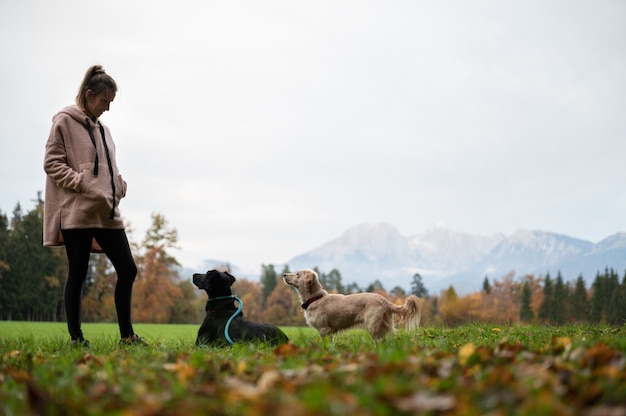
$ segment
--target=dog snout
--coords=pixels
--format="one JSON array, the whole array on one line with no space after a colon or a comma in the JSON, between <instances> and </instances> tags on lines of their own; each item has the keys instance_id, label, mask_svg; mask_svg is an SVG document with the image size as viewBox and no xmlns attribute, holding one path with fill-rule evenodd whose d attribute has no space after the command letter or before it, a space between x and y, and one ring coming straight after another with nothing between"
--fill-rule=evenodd
<instances>
[{"instance_id":1,"label":"dog snout","mask_svg":"<svg viewBox=\"0 0 626 416\"><path fill-rule=\"evenodd\" d=\"M291 277L293 277L293 274L289 273L284 273L282 277L285 282L285 283L290 284L292 283Z\"/></svg>"},{"instance_id":2,"label":"dog snout","mask_svg":"<svg viewBox=\"0 0 626 416\"><path fill-rule=\"evenodd\" d=\"M193 280L194 285L201 289L204 289L205 284L206 280L206 274L194 273L192 277L192 282Z\"/></svg>"}]
</instances>

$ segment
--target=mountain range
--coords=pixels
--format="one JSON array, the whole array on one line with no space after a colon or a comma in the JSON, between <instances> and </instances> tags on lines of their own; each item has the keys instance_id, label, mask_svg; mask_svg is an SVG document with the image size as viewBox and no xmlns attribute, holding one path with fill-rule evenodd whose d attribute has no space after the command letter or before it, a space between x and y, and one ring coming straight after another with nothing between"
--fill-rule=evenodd
<instances>
[{"instance_id":1,"label":"mountain range","mask_svg":"<svg viewBox=\"0 0 626 416\"><path fill-rule=\"evenodd\" d=\"M417 236L405 237L392 225L385 223L368 223L350 229L337 238L292 259L287 263L292 270L317 266L321 272L327 273L334 268L340 271L344 285L354 282L363 288L378 279L388 291L397 285L408 290L414 274L419 272L428 292L435 295L452 285L458 294L465 294L481 289L486 276L492 282L511 272L520 277L529 274L544 276L548 273L554 278L560 271L565 281L573 281L581 274L589 287L598 272L603 272L607 267L615 270L621 275L626 266L626 233L622 232L614 234L595 244L591 242L551 232L519 230L508 236L501 233L485 235L473 235L456 231L442 226L436 226Z\"/></svg>"},{"instance_id":2,"label":"mountain range","mask_svg":"<svg viewBox=\"0 0 626 416\"><path fill-rule=\"evenodd\" d=\"M286 263L291 270L316 267L324 274L336 269L341 273L343 285L355 283L363 289L378 279L386 290L399 286L409 291L413 276L419 272L426 289L435 296L452 285L460 296L481 289L486 276L492 283L512 271L517 278L529 274L544 276L548 273L554 278L560 272L565 281L574 281L580 274L585 279L587 286L591 285L597 273L611 267L621 276L626 268L626 232L619 232L595 243L552 232L540 231L518 230L508 236L502 233L475 235L455 231L443 226L436 226L417 236L405 237L392 225L387 223L367 223L350 228L338 237L320 246L293 258ZM222 261L208 260L204 263L207 269L226 263ZM238 272L236 264L230 263L236 276ZM275 269L280 272L284 265L275 265Z\"/></svg>"}]
</instances>

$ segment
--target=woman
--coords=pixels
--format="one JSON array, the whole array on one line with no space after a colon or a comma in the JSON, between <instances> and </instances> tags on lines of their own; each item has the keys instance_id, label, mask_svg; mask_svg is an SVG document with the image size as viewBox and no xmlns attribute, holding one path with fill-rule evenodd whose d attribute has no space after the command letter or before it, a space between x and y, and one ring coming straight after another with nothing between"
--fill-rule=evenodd
<instances>
[{"instance_id":1,"label":"woman","mask_svg":"<svg viewBox=\"0 0 626 416\"><path fill-rule=\"evenodd\" d=\"M44 207L44 246L65 246L69 267L69 271L64 291L64 300L69 332L73 345L89 346L82 333L80 318L83 284L87 275L90 252L104 252L116 270L117 280L114 296L122 344L144 344L143 339L134 333L131 318L132 288L137 272L118 207L120 199L125 196L127 185L118 171L115 155L115 146L108 128L99 122L99 117L107 111L117 92L117 85L101 66L95 65L88 69L80 86L75 105L66 107L53 117L53 123L46 146L44 161L44 169L47 174Z\"/></svg>"}]
</instances>

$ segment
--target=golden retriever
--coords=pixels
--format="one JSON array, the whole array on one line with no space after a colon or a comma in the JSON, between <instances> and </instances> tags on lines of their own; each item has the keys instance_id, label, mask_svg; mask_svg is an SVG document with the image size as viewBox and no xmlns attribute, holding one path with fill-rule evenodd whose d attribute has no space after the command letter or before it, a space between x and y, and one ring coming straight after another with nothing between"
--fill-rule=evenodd
<instances>
[{"instance_id":1,"label":"golden retriever","mask_svg":"<svg viewBox=\"0 0 626 416\"><path fill-rule=\"evenodd\" d=\"M285 283L295 288L299 295L307 324L318 330L322 337L330 336L342 330L357 326L363 326L375 340L379 340L394 330L394 314L399 316L399 322L404 323L408 330L418 328L421 315L421 307L419 299L414 295L410 295L401 306L396 305L377 293L358 293L346 295L338 294L330 294L323 288L315 271L304 269L296 272L283 274L283 279Z\"/></svg>"}]
</instances>

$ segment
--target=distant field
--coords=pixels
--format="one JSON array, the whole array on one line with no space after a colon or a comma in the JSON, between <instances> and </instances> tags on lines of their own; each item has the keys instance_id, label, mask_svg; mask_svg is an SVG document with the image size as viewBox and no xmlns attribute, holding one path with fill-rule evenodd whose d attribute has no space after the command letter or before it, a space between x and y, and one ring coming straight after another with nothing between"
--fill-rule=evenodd
<instances>
[{"instance_id":1,"label":"distant field","mask_svg":"<svg viewBox=\"0 0 626 416\"><path fill-rule=\"evenodd\" d=\"M0 339L32 338L37 340L50 339L70 341L66 323L50 322L0 321ZM168 343L175 342L185 344L194 344L200 324L133 324L136 333L152 342L161 343ZM104 340L118 341L119 337L118 325L114 323L82 323L82 329L86 338L91 341ZM283 329L291 339L316 335L315 331L307 327L283 327Z\"/></svg>"},{"instance_id":2,"label":"distant field","mask_svg":"<svg viewBox=\"0 0 626 416\"><path fill-rule=\"evenodd\" d=\"M0 321L0 338L32 337L39 338L52 338L69 339L66 323L48 322L26 322ZM156 340L189 340L194 341L199 325L176 325L154 324L134 324L134 329L139 335ZM119 332L117 324L111 323L82 323L82 329L86 338L91 339L109 338L114 339L119 338Z\"/></svg>"}]
</instances>

